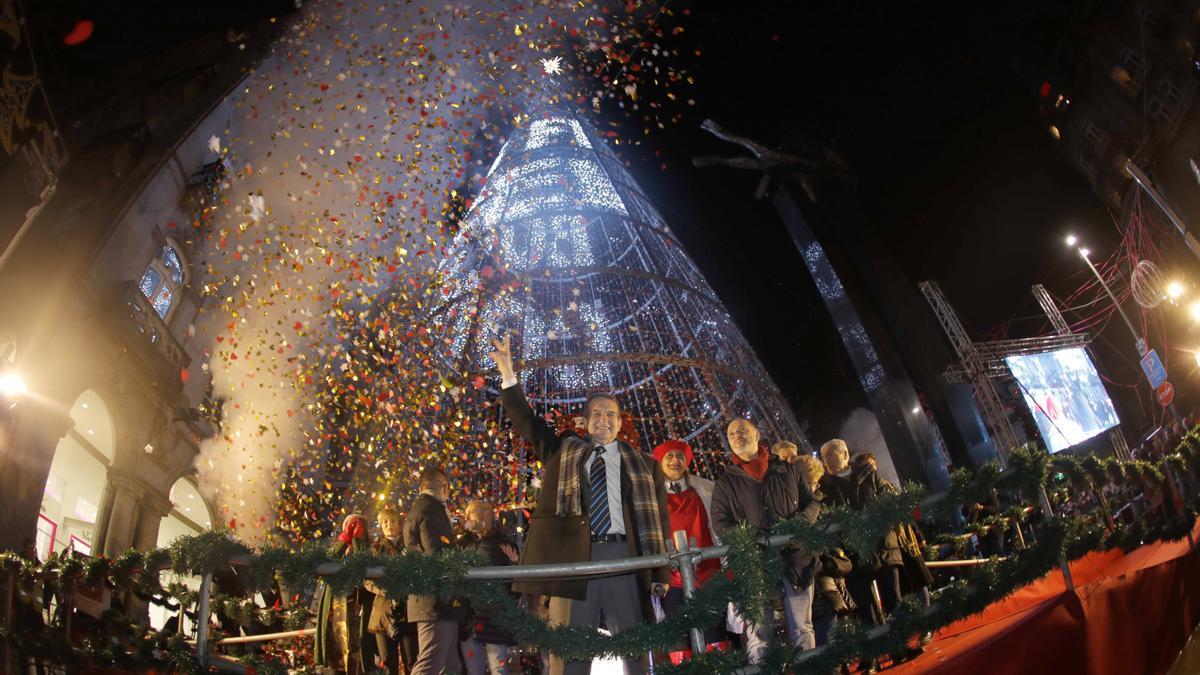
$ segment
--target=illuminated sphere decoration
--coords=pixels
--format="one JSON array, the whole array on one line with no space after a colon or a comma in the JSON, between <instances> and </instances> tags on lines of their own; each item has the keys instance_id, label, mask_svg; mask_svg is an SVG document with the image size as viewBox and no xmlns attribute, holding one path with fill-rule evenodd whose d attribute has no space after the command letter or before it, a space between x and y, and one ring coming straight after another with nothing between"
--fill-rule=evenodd
<instances>
[{"instance_id":1,"label":"illuminated sphere decoration","mask_svg":"<svg viewBox=\"0 0 1200 675\"><path fill-rule=\"evenodd\" d=\"M1140 260L1132 271L1130 283L1133 297L1140 306L1147 308L1154 308L1163 302L1167 297L1167 281L1158 266L1149 260Z\"/></svg>"},{"instance_id":2,"label":"illuminated sphere decoration","mask_svg":"<svg viewBox=\"0 0 1200 675\"><path fill-rule=\"evenodd\" d=\"M448 370L473 381L483 397L498 400L499 379L489 355L490 339L508 332L526 396L539 414L578 417L589 394L615 393L627 415L628 435L646 453L657 443L673 438L688 441L696 451L695 471L710 476L727 462L723 430L734 415L753 419L765 441L785 439L807 446L793 413L727 311L653 205L592 127L586 122L557 111L532 116L502 146L441 267L444 303L435 313L435 334L450 346ZM500 406L492 406L496 422L501 422Z\"/></svg>"}]
</instances>

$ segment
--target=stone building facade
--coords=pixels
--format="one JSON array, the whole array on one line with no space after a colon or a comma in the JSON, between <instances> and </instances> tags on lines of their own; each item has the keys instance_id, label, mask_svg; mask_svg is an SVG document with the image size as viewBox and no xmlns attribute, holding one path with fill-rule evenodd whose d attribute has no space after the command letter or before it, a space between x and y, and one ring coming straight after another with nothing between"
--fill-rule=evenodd
<instances>
[{"instance_id":1,"label":"stone building facade","mask_svg":"<svg viewBox=\"0 0 1200 675\"><path fill-rule=\"evenodd\" d=\"M209 140L222 137L230 114L230 95L284 27L273 6L250 10L232 26L185 25L170 43L125 49L103 42L124 39L111 31L81 55L46 37L64 21L55 8L26 3L27 16L14 0L0 0L0 59L13 77L5 77L0 152L0 219L0 375L0 508L6 527L0 530L0 549L18 549L26 538L36 537L40 556L66 549L113 556L129 547L153 548L179 535L221 526L196 489L194 463L201 441L217 432L203 352L193 327L203 302L195 287L197 261L193 238L205 210L219 197L225 167ZM60 61L109 58L112 77L73 82ZM102 8L90 20L101 26L107 17Z\"/></svg>"}]
</instances>

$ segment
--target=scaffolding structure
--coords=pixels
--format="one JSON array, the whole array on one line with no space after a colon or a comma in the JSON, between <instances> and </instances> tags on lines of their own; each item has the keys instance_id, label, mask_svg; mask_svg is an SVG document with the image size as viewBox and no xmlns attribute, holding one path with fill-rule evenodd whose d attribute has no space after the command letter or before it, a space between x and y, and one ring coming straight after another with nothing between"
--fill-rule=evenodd
<instances>
[{"instance_id":1,"label":"scaffolding structure","mask_svg":"<svg viewBox=\"0 0 1200 675\"><path fill-rule=\"evenodd\" d=\"M1033 292L1059 333L1050 336L982 342L972 341L958 315L935 281L920 282L919 287L951 342L959 361L959 366L949 366L943 375L948 382L965 382L970 384L986 426L991 434L1001 465L1006 465L1008 453L1020 444L993 380L997 378L1010 376L1005 360L1009 356L1042 353L1061 349L1086 346L1090 341L1087 334L1073 334L1060 328L1066 328L1065 322L1042 286L1034 286Z\"/></svg>"}]
</instances>

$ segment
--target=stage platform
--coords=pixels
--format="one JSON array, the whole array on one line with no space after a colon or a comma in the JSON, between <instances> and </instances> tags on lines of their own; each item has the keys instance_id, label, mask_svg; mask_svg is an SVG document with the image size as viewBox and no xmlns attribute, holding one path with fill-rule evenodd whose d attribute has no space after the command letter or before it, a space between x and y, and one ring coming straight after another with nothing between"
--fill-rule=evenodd
<instances>
[{"instance_id":1,"label":"stage platform","mask_svg":"<svg viewBox=\"0 0 1200 675\"><path fill-rule=\"evenodd\" d=\"M983 614L943 628L920 657L885 671L905 675L920 673L979 675L983 673L1052 673L1056 675L1123 675L1165 673L1172 667L1200 619L1200 550L1184 541L1150 544L1125 554L1117 550L1089 555L1070 565L1076 588L1069 591L1059 570L990 606ZM1193 539L1200 542L1200 526L1193 529Z\"/></svg>"}]
</instances>

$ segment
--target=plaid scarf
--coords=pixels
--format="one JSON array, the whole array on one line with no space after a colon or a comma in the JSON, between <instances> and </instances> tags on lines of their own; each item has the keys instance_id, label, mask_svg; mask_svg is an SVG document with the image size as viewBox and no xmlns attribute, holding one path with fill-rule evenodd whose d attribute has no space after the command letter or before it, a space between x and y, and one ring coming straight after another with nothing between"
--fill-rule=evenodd
<instances>
[{"instance_id":1,"label":"plaid scarf","mask_svg":"<svg viewBox=\"0 0 1200 675\"><path fill-rule=\"evenodd\" d=\"M646 555L666 554L666 548L654 482L653 467L646 456L635 451L625 443L619 442L618 446L622 464L626 467L632 488L633 510L641 554ZM557 491L556 516L582 515L581 465L585 458L595 446L586 440L570 434L562 439L561 456Z\"/></svg>"}]
</instances>

